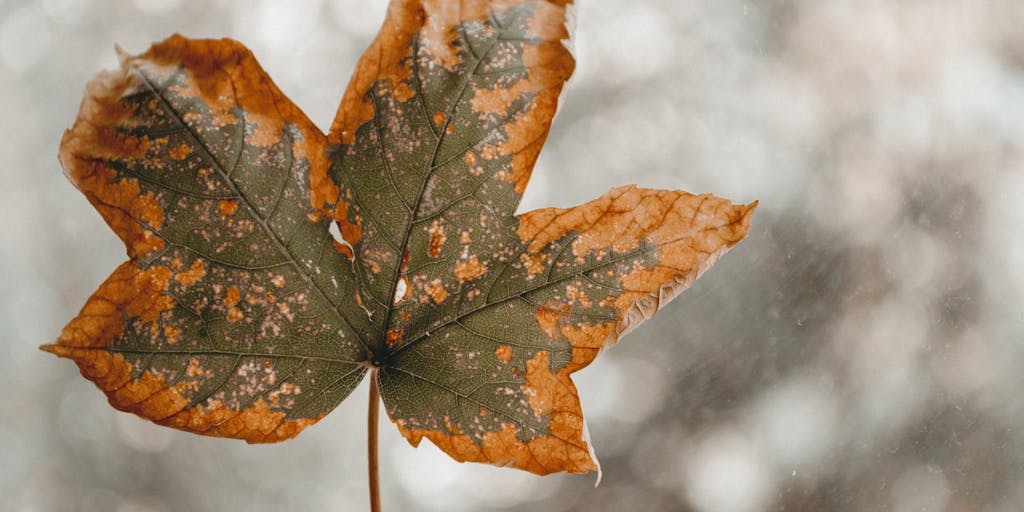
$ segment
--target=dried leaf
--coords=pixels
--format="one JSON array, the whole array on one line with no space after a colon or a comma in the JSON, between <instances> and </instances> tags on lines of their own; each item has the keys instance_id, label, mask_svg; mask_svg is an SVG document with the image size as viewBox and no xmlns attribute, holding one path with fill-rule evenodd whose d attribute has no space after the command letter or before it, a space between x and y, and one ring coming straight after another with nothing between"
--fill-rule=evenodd
<instances>
[{"instance_id":1,"label":"dried leaf","mask_svg":"<svg viewBox=\"0 0 1024 512\"><path fill-rule=\"evenodd\" d=\"M388 414L414 446L426 437L457 460L507 465L540 474L596 470L572 374L662 307L746 235L755 204L742 206L708 195L624 187L578 207L514 214L575 62L567 48L567 1L393 1L381 32L360 61L329 134L324 136L274 85L246 48L234 41L172 37L139 56L123 56L121 70L101 74L88 85L78 120L62 141L60 157L68 175L124 241L130 258L103 283L48 351L73 359L117 407L168 426L202 434L271 442L290 438L331 411L373 366ZM330 236L331 223L338 223L340 238Z\"/></svg>"}]
</instances>

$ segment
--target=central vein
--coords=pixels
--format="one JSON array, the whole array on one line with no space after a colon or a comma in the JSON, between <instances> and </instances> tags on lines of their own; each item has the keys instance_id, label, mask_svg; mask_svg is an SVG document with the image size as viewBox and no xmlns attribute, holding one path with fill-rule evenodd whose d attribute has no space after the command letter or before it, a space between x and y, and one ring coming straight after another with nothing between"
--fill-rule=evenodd
<instances>
[{"instance_id":1,"label":"central vein","mask_svg":"<svg viewBox=\"0 0 1024 512\"><path fill-rule=\"evenodd\" d=\"M490 53L500 39L501 32L497 31L494 38L486 49L478 55L474 54L469 71L465 73L455 99L449 104L444 113L444 124L438 130L434 147L423 171L423 178L414 204L411 209L409 221L404 228L404 236L397 255L398 260L394 272L389 292L386 296L389 300L387 307L383 328L378 340L378 347L387 347L387 331L391 323L393 313L395 309L393 301L403 274L402 263L408 250L412 232L412 226L416 223L430 179L436 168L435 164L443 142L454 113L464 96L472 79L482 63L484 57ZM414 53L412 58L415 62L418 57L418 33L414 39ZM381 157L387 165L387 156L382 149ZM421 82L421 77L415 76L417 83ZM432 125L430 119L425 119L428 125ZM417 88L417 94L424 94ZM426 116L425 110L420 114ZM378 110L375 116L380 114Z\"/></svg>"}]
</instances>

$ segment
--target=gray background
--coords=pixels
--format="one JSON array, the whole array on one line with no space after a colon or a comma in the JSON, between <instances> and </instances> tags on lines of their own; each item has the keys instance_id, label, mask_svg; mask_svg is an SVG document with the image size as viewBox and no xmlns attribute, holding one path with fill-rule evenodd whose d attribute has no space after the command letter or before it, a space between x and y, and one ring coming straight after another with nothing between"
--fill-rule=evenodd
<instances>
[{"instance_id":1,"label":"gray background","mask_svg":"<svg viewBox=\"0 0 1024 512\"><path fill-rule=\"evenodd\" d=\"M390 510L655 510L744 511L775 510L1011 511L1024 507L1024 306L1024 29L1024 3L1017 0L715 0L584 1L578 15L578 71L535 174L523 208L580 203L623 183L715 193L739 201L761 200L749 238L672 305L577 376L594 443L605 472L598 489L592 476L535 477L518 471L454 463L428 443L414 450L382 419L382 475L385 506ZM249 45L280 87L324 129L328 126L354 63L383 18L383 1L0 1L0 266L3 270L0 318L0 509L22 511L365 510L365 384L322 422L286 444L259 446L171 431L115 411L72 365L35 350L52 339L124 256L123 246L62 174L56 158L59 136L74 120L84 83L100 69L115 67L114 42L134 53L176 31L191 36L231 36Z\"/></svg>"}]
</instances>

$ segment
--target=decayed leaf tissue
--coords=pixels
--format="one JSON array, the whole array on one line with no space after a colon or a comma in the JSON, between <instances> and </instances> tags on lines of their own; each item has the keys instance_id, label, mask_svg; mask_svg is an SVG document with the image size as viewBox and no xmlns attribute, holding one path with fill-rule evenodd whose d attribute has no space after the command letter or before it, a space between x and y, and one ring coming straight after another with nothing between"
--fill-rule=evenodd
<instances>
[{"instance_id":1,"label":"decayed leaf tissue","mask_svg":"<svg viewBox=\"0 0 1024 512\"><path fill-rule=\"evenodd\" d=\"M123 55L121 69L103 73L88 84L79 117L61 142L60 159L68 176L126 244L129 258L105 281L47 351L73 360L117 408L168 426L201 434L269 443L291 438L329 413L375 367L387 414L413 445L427 438L458 461L490 462L538 473L597 469L571 374L661 308L746 235L755 205L736 205L718 197L626 186L574 208L515 213L575 62L566 46L568 1L441 2L394 0L379 35L360 60L328 134L323 134L273 83L245 47L234 41L171 37L138 56Z\"/></svg>"}]
</instances>

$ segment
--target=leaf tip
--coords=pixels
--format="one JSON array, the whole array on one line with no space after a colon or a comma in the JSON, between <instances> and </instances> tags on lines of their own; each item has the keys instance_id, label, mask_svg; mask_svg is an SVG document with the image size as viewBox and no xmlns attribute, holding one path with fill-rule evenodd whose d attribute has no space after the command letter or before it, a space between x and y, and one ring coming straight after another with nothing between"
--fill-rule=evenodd
<instances>
[{"instance_id":1,"label":"leaf tip","mask_svg":"<svg viewBox=\"0 0 1024 512\"><path fill-rule=\"evenodd\" d=\"M70 357L71 353L69 348L61 345L53 344L44 344L39 346L39 350L53 354L59 357L63 357L65 358Z\"/></svg>"},{"instance_id":2,"label":"leaf tip","mask_svg":"<svg viewBox=\"0 0 1024 512\"><path fill-rule=\"evenodd\" d=\"M759 205L759 200L755 200L740 207L741 211L738 221L742 227L745 237L749 229L753 213Z\"/></svg>"},{"instance_id":3,"label":"leaf tip","mask_svg":"<svg viewBox=\"0 0 1024 512\"><path fill-rule=\"evenodd\" d=\"M124 49L119 43L114 43L114 50L118 60L120 66L124 67L126 64L133 56L126 51Z\"/></svg>"},{"instance_id":4,"label":"leaf tip","mask_svg":"<svg viewBox=\"0 0 1024 512\"><path fill-rule=\"evenodd\" d=\"M598 487L603 477L603 471L599 460L594 449L586 418L582 417L582 428L581 439L585 442L588 449L588 453L595 468L593 470L597 473L594 485L594 489Z\"/></svg>"}]
</instances>

